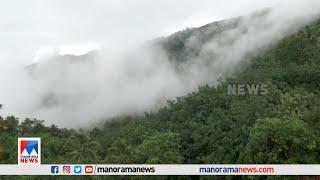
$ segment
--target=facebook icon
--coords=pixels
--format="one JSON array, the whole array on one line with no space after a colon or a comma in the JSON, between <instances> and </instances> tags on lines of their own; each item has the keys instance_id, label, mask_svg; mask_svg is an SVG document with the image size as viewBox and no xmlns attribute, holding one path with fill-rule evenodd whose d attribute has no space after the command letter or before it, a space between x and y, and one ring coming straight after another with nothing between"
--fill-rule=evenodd
<instances>
[{"instance_id":1,"label":"facebook icon","mask_svg":"<svg viewBox=\"0 0 320 180\"><path fill-rule=\"evenodd\" d=\"M51 173L54 174L58 174L59 170L59 167L57 166L51 166Z\"/></svg>"}]
</instances>

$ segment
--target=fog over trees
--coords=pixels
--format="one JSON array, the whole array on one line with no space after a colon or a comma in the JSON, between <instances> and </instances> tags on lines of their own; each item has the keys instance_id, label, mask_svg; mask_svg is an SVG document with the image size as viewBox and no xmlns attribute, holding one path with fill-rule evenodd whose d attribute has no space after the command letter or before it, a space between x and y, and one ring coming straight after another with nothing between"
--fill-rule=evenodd
<instances>
[{"instance_id":1,"label":"fog over trees","mask_svg":"<svg viewBox=\"0 0 320 180\"><path fill-rule=\"evenodd\" d=\"M17 137L42 137L42 164L83 164L90 163L113 164L279 164L318 164L320 160L320 10L319 1L299 2L287 6L280 6L274 9L265 9L246 15L212 23L196 28L191 28L177 32L169 36L151 40L133 49L110 53L105 49L94 50L81 55L60 54L55 49L40 60L9 72L0 68L2 74L15 72L11 82L5 81L9 76L0 76L4 86L1 86L0 95L2 103L0 123L0 164L16 164ZM267 93L229 93L230 87L240 87L251 87L255 85L263 85ZM203 177L180 177L184 179L206 179ZM157 179L170 179L160 175Z\"/></svg>"}]
</instances>

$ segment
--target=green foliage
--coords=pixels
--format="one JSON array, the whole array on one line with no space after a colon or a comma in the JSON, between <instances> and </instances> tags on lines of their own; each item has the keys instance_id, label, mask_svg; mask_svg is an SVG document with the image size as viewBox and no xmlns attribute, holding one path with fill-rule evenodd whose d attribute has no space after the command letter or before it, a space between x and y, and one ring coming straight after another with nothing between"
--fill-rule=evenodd
<instances>
[{"instance_id":1,"label":"green foliage","mask_svg":"<svg viewBox=\"0 0 320 180\"><path fill-rule=\"evenodd\" d=\"M317 146L315 138L306 123L300 120L296 119L288 119L268 118L257 120L250 132L250 136L247 144L243 152L241 153L240 158L240 163L265 164L275 163L278 164L286 164L293 163L297 164L312 163L317 163L317 153L316 148Z\"/></svg>"},{"instance_id":2,"label":"green foliage","mask_svg":"<svg viewBox=\"0 0 320 180\"><path fill-rule=\"evenodd\" d=\"M178 134L170 132L165 132L163 133L156 133L146 138L141 145L138 146L135 150L135 156L137 159L137 163L152 164L156 164L169 163L178 164L182 162L183 158L179 153L180 147Z\"/></svg>"},{"instance_id":3,"label":"green foliage","mask_svg":"<svg viewBox=\"0 0 320 180\"><path fill-rule=\"evenodd\" d=\"M26 119L18 124L18 119L14 117L0 118L0 163L16 163L17 137L33 136L42 138L42 163L188 163L320 163L320 156L320 62L320 23L305 28L282 41L263 55L254 58L241 65L237 72L215 86L203 85L195 92L168 102L167 106L155 112L149 112L144 115L119 117L100 123L98 127L86 131L60 128L54 125L48 126L44 125L44 121L33 119ZM190 29L163 40L164 47L168 52L170 58L178 60L177 65L185 60L185 56L192 57L197 57L200 47L218 32L208 31L204 27L199 29ZM267 84L269 92L265 95L253 95L233 96L227 94L227 84ZM194 34L199 34L199 49L191 49L187 45L187 39ZM235 24L231 23L222 28L232 28ZM208 26L219 26L219 22ZM159 177L160 180L168 177Z\"/></svg>"}]
</instances>

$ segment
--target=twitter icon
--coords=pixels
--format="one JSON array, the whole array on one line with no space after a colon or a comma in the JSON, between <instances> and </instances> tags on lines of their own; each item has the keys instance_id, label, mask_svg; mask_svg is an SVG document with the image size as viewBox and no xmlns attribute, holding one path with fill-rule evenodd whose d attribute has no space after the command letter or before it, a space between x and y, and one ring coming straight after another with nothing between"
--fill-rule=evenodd
<instances>
[{"instance_id":1,"label":"twitter icon","mask_svg":"<svg viewBox=\"0 0 320 180\"><path fill-rule=\"evenodd\" d=\"M78 174L82 173L82 166L74 166L74 173Z\"/></svg>"}]
</instances>

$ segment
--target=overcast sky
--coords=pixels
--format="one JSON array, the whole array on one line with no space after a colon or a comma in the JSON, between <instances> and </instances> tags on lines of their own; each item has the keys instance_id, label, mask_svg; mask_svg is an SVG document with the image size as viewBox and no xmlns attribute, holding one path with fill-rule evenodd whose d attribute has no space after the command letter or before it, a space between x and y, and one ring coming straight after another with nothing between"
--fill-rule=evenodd
<instances>
[{"instance_id":1,"label":"overcast sky","mask_svg":"<svg viewBox=\"0 0 320 180\"><path fill-rule=\"evenodd\" d=\"M190 27L200 26L210 22L230 17L242 15L266 7L273 6L281 0L167 0L69 0L30 0L26 1L16 0L1 1L0 8L0 65L16 63L27 64L33 61L39 53L44 53L52 47L64 46L67 52L69 47L81 50L94 47L98 45L109 48L115 46L135 44L161 36L167 35L173 32Z\"/></svg>"},{"instance_id":2,"label":"overcast sky","mask_svg":"<svg viewBox=\"0 0 320 180\"><path fill-rule=\"evenodd\" d=\"M2 0L0 8L0 104L5 104L0 112L0 116L13 115L21 118L30 117L46 120L47 123L54 123L60 126L85 126L100 120L114 117L120 115L143 112L156 109L165 105L166 100L181 96L196 90L199 86L204 84L215 85L218 79L226 74L232 74L239 63L248 60L248 54L260 54L260 50L275 44L284 37L296 31L320 17L320 0L177 0L21 0ZM245 16L234 29L224 31L201 46L198 57L185 61L189 63L182 65L183 73L177 73L175 67L170 64L167 54L160 49L146 46L139 48L141 43L190 27L195 27L241 15ZM71 54L80 55L85 52L97 48L102 49L96 54L90 66L86 63L68 64L61 64L51 55L62 54ZM268 7L273 7L266 16L246 16L248 14ZM199 45L196 34L186 41L186 45L193 49L197 49ZM32 76L29 71L23 71L27 64L40 61L36 69L32 70Z\"/></svg>"}]
</instances>

